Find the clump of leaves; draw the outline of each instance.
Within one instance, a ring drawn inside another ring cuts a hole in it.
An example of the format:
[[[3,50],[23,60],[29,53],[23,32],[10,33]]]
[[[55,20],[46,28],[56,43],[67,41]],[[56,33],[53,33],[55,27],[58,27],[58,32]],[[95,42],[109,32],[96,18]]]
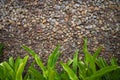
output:
[[[1,63],[0,64],[0,80],[23,80],[23,76],[22,76],[24,69],[25,66],[28,58],[28,56],[26,56],[22,59],[19,57],[14,61],[13,57],[10,57],[8,61],[4,61]]]
[[[28,57],[29,56],[25,56],[22,60],[19,56],[15,61],[13,58],[14,57],[10,57],[8,61],[4,61],[1,63],[0,64],[0,80],[120,80],[119,73],[120,75],[120,67],[117,63],[117,60],[114,58],[113,57],[110,61],[110,64],[108,64],[104,58],[98,56],[101,51],[102,47],[100,47],[92,54],[88,51],[87,44],[87,39],[84,40],[83,50],[82,50],[85,56],[84,55],[83,61],[81,58],[79,61],[78,56],[78,51],[77,49],[74,55],[72,60],[70,60],[66,63],[60,62],[60,63],[63,68],[64,69],[60,72],[57,72],[56,68],[55,67],[57,61],[60,55],[61,54],[59,50],[60,46],[60,45],[57,46],[49,57],[47,63],[47,65],[44,65],[41,59],[38,54],[36,54],[33,50],[28,47],[24,45],[21,47],[23,48],[32,55],[33,59],[34,57],[35,62],[31,63],[31,64],[28,69],[27,73],[23,76],[24,67],[25,67]],[[36,62],[37,64],[41,70],[42,71],[37,70],[34,66]]]
[[[99,57],[97,60],[97,64],[96,62],[97,65],[100,69],[103,68],[111,66],[119,66],[117,62],[117,59],[115,57],[111,58],[109,65],[106,60],[102,57]],[[120,68],[117,69],[112,71],[108,73],[107,73],[100,78],[103,80],[120,80],[120,75],[119,77],[120,72]]]
[[[60,49],[60,45],[58,45],[50,56],[49,55],[48,61],[46,66],[44,65],[43,64],[43,63],[39,56],[32,50],[26,46],[22,46],[26,51],[30,53],[35,60],[39,67],[42,71],[42,73],[34,69],[34,68],[32,65],[29,69],[29,74],[33,74],[32,75],[28,75],[30,78],[32,76],[36,78],[37,76],[33,76],[36,75],[36,72],[38,76],[39,75],[39,78],[35,80],[41,79],[39,80],[62,80],[60,79],[61,77],[60,78],[59,74],[56,69],[55,66],[57,60],[60,54],[59,47]]]
[[[58,57],[60,57],[57,55],[61,55],[59,53],[59,46],[57,46],[55,50],[53,52],[49,57],[48,61],[47,66],[44,66],[42,62],[38,56],[34,51],[29,48],[25,46],[22,47],[32,55],[39,66],[42,70],[42,74],[36,70],[34,70],[35,72],[39,74],[41,79],[44,80],[63,80],[61,79],[68,80],[101,80],[105,79],[103,80],[108,80],[108,76],[109,78],[109,80],[118,79],[120,78],[118,76],[114,76],[114,78],[110,76],[113,71],[116,71],[120,69],[120,67],[119,66],[114,63],[116,63],[115,60],[111,59],[111,64],[113,65],[108,65],[104,59],[98,58],[98,56],[102,48],[103,47],[100,47],[95,51],[93,55],[88,51],[87,44],[87,39],[84,40],[83,52],[85,55],[84,60],[78,60],[78,51],[77,49],[72,60],[68,61],[68,63],[64,63],[62,62],[60,63],[62,66],[64,70],[60,73],[58,73],[55,69],[55,67],[54,67]],[[116,72],[116,75],[120,74],[119,73],[119,72],[120,71]],[[103,65],[106,64],[106,66]],[[72,65],[72,67],[69,66]],[[96,68],[99,67],[99,69]],[[31,72],[33,72],[32,69]],[[35,74],[36,73],[32,74],[35,75]],[[34,69],[33,66],[32,68]],[[107,76],[106,78],[106,74]]]
[[[120,79],[118,76],[114,76],[114,78],[111,76],[110,76],[113,71],[114,73],[114,70],[116,74],[114,75],[119,75],[120,71],[116,72],[116,71],[120,69],[120,66],[116,65],[116,60],[115,62],[112,58],[111,61],[111,65],[108,65],[104,59],[102,58],[100,58],[99,60],[98,55],[100,52],[102,48],[103,47],[99,47],[95,52],[93,55],[88,51],[87,46],[87,39],[85,39],[84,42],[83,51],[85,55],[84,60],[78,60],[78,51],[76,51],[76,52],[73,59],[73,66],[72,68],[68,67],[70,66],[64,63],[61,63],[61,64],[66,72],[67,72],[71,80],[111,80],[116,79],[116,80]],[[96,68],[99,67],[99,69]],[[109,78],[109,79],[107,78],[108,76]]]

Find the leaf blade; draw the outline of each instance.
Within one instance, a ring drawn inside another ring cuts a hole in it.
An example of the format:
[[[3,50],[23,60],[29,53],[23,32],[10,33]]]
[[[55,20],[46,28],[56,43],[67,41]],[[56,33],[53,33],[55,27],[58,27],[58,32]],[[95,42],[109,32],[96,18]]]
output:
[[[96,79],[102,76],[107,73],[117,69],[120,68],[120,67],[119,67],[115,65],[114,66],[110,66],[103,68],[100,70],[99,70],[91,76],[85,79],[92,80]]]
[[[64,69],[68,74],[71,80],[79,80],[75,73],[69,68],[71,67],[66,66],[68,65],[61,62],[61,64]]]

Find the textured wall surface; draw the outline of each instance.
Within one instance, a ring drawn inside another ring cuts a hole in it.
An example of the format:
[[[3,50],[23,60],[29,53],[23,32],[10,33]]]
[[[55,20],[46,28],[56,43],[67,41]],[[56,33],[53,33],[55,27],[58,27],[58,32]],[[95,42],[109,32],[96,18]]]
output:
[[[80,56],[84,55],[81,52],[81,51],[83,44],[83,40],[86,36],[87,37],[89,42],[88,46],[91,52],[93,52],[96,48],[100,46],[104,46],[103,51],[102,49],[101,55],[107,58],[109,58],[115,54],[118,58],[120,55],[120,7],[119,3],[120,4],[119,0],[10,0],[0,0],[0,42],[4,43],[5,44],[5,48],[4,53],[2,58],[4,60],[8,59],[8,57],[12,56],[16,57],[20,55],[22,57],[28,54],[28,53],[24,51],[20,46],[24,44],[32,48],[39,55],[45,63],[48,56],[52,51],[58,43],[61,44],[61,50],[62,54],[60,60],[64,61],[66,62],[70,57],[71,59],[76,49],[79,49],[80,55]]]

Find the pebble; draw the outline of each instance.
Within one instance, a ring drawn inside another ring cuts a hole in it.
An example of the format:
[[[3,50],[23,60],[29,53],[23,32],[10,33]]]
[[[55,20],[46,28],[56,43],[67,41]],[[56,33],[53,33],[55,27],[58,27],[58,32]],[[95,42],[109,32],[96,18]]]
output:
[[[4,26],[0,24],[0,28],[1,30]]]
[[[56,10],[60,10],[62,8],[58,5],[55,5],[54,8]]]
[[[84,27],[87,29],[93,28],[93,25],[89,25]]]

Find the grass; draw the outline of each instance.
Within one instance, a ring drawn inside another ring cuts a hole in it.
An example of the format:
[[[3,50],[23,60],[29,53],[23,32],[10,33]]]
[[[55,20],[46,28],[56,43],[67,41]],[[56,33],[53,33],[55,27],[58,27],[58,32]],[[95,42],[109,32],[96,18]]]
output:
[[[59,49],[60,47],[60,45],[59,45],[54,49],[52,53],[49,57],[47,63],[47,65],[44,65],[41,59],[38,54],[36,54],[33,50],[28,47],[24,45],[21,47],[25,50],[34,58],[34,60],[29,67],[26,74],[23,77],[24,68],[26,64],[29,57],[30,56],[25,56],[23,59],[19,57],[18,58],[14,60],[13,57],[10,57],[8,61],[4,61],[0,63],[0,80],[120,80],[119,73],[120,75],[120,67],[117,63],[117,59],[116,58],[112,58],[110,61],[110,64],[108,64],[106,60],[102,57],[100,57],[98,56],[101,51],[102,47],[99,47],[93,54],[93,55],[88,51],[87,44],[87,39],[84,40],[83,50],[82,50],[84,54],[85,55],[83,59],[79,60],[78,57],[78,50],[76,50],[72,60],[70,60],[66,63],[61,62],[59,63],[62,67],[64,69],[60,72],[57,71],[55,67],[57,61],[61,53]],[[34,66],[36,62],[37,64],[41,70],[42,71],[37,70]]]

